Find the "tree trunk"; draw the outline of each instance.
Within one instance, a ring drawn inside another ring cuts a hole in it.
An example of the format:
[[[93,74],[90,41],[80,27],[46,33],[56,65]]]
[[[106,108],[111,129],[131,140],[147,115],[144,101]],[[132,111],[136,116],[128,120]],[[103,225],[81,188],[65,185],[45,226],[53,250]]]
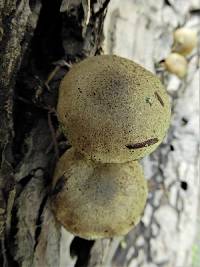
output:
[[[196,53],[189,58],[189,73],[186,79],[181,81],[163,71],[158,71],[155,64],[164,59],[171,49],[173,30],[180,25],[187,24],[195,28],[200,22],[199,1],[178,0],[174,1],[163,1],[111,0],[109,5],[109,0],[29,0],[0,0],[0,108],[1,112],[0,123],[0,153],[1,157],[0,182],[0,237],[1,241],[0,266],[45,267],[107,267],[112,266],[127,267],[187,267],[191,266],[189,254],[194,240],[199,191],[196,176],[196,165],[198,146],[198,131],[195,124],[198,117],[197,90],[198,75],[197,68],[199,59]],[[148,203],[141,223],[125,237],[89,241],[73,236],[57,223],[52,215],[49,203],[52,176],[57,159],[70,145],[59,129],[55,110],[59,83],[72,64],[90,56],[102,53],[103,32],[104,22],[108,4],[109,8],[105,25],[105,34],[104,49],[105,53],[113,53],[133,59],[160,75],[171,97],[173,111],[172,124],[168,136],[160,148],[143,162],[146,175],[151,185]]]

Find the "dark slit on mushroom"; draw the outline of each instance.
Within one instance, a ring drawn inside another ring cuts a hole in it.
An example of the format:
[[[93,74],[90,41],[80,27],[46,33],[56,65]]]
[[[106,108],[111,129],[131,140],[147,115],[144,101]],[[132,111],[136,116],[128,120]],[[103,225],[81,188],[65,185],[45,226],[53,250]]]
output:
[[[158,142],[158,138],[151,138],[153,139],[149,139],[145,141],[140,143],[130,144],[129,144],[125,146],[129,149],[137,149],[149,146],[154,144]]]

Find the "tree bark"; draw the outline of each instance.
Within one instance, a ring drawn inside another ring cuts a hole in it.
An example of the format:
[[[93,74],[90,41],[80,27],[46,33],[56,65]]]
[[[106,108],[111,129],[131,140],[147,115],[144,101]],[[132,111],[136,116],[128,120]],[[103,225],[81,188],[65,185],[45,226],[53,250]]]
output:
[[[1,112],[0,121],[0,236],[1,243],[0,266],[45,267],[107,267],[112,266],[127,267],[189,267],[191,263],[189,254],[194,240],[199,191],[195,177],[198,148],[198,131],[195,125],[198,118],[197,91],[199,57],[196,52],[189,58],[189,73],[186,79],[181,81],[163,71],[158,71],[157,63],[164,59],[171,49],[173,29],[184,24],[197,28],[200,22],[200,7],[198,1],[177,0],[173,1],[133,1],[105,0],[17,0],[0,0],[0,108]],[[149,199],[141,223],[125,237],[89,241],[73,236],[57,223],[51,212],[49,197],[51,193],[51,179],[57,159],[70,145],[59,129],[55,110],[59,83],[72,64],[90,56],[103,53],[102,48],[104,21],[108,4],[109,6],[105,27],[104,53],[116,54],[133,59],[160,75],[171,97],[173,114],[171,127],[168,136],[160,148],[143,162],[146,175],[151,185]]]
[[[70,146],[63,135],[59,134],[58,123],[55,111],[59,84],[62,78],[68,70],[70,65],[88,56],[98,55],[101,51],[103,24],[108,1],[64,0],[49,1],[45,0],[21,0],[17,1],[11,0],[7,1],[1,0],[0,5],[1,18],[0,25],[0,35],[1,39],[0,48],[0,106],[1,110],[0,127],[1,170],[0,185],[0,225],[1,241],[0,266],[74,266],[75,262],[80,261],[83,266],[89,257],[89,250],[93,243],[76,239],[59,226],[52,215],[49,205],[50,188],[52,175],[57,158]]]

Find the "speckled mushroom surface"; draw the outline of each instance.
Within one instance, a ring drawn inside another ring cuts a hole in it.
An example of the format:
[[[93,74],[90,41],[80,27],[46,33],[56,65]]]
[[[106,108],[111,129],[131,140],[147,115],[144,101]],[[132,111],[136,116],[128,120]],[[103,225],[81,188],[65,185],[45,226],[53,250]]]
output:
[[[56,218],[67,230],[74,234],[86,239],[94,239],[104,237],[111,237],[126,234],[133,227],[137,224],[143,211],[147,196],[147,185],[143,175],[142,169],[138,162],[131,162],[120,164],[106,164],[96,163],[86,159],[78,153],[74,152],[74,149],[70,149],[61,157],[57,164],[53,180],[52,199],[52,208]]]
[[[72,145],[87,158],[106,163],[121,163],[134,160],[141,158],[155,150],[162,141],[169,125],[170,117],[170,107],[168,95],[160,81],[156,76],[139,65],[130,60],[115,56],[103,55],[88,58],[79,63],[74,65],[64,78],[59,89],[59,96],[57,108],[58,117],[64,131]]]

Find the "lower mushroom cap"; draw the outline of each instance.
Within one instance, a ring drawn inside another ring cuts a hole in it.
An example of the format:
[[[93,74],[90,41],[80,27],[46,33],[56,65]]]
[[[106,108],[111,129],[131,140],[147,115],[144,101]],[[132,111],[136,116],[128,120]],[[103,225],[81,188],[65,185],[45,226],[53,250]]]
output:
[[[136,162],[131,162],[120,164],[98,164],[87,160],[78,154],[71,149],[61,157],[57,164],[53,181],[52,202],[52,209],[58,221],[69,231],[76,235],[86,239],[93,239],[117,236],[126,234],[133,227],[138,223],[144,208],[147,196],[147,185],[143,175],[141,166]]]

